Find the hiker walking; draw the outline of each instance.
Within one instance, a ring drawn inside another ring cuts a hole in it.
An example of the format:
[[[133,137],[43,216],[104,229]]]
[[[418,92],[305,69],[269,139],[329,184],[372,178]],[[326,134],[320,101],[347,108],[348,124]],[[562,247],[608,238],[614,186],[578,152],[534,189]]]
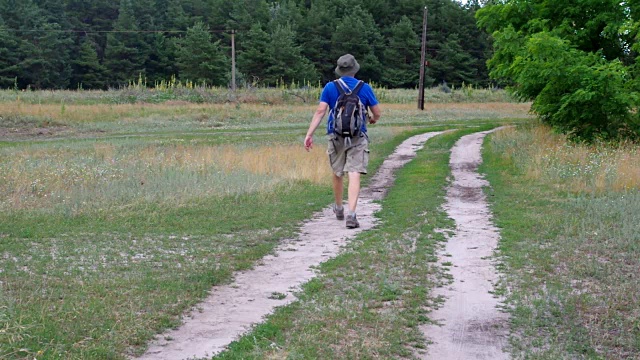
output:
[[[328,151],[329,159],[333,174],[333,189],[335,200],[333,210],[338,220],[345,220],[343,204],[343,174],[348,173],[348,212],[346,218],[346,228],[359,228],[356,212],[357,203],[360,190],[360,174],[366,174],[369,158],[368,138],[366,124],[368,118],[369,124],[375,124],[380,117],[381,111],[376,97],[370,85],[355,78],[360,66],[352,54],[345,54],[338,59],[335,72],[340,78],[328,83],[323,89],[318,106],[312,119],[304,141],[304,146],[307,151],[313,147],[313,134],[323,119],[327,109],[330,109],[327,123]],[[371,110],[371,117],[367,114]]]

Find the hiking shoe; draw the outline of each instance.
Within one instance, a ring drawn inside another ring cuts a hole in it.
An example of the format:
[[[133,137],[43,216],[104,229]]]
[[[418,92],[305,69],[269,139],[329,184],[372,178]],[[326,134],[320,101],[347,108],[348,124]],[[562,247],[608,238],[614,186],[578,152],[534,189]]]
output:
[[[347,215],[346,222],[346,227],[350,229],[357,228],[359,227],[359,223],[356,218],[356,215],[354,214],[352,215]]]
[[[335,204],[333,206],[333,212],[335,213],[337,221],[338,220],[344,220],[344,207],[340,209],[339,210]]]

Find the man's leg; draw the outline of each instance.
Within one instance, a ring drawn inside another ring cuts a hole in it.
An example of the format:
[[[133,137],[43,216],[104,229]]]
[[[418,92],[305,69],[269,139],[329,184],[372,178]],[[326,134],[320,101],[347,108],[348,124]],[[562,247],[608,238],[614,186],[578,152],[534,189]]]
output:
[[[334,174],[333,175],[333,189],[334,193],[335,203],[332,208],[337,220],[344,220],[344,209],[342,204],[343,188],[343,178]]]
[[[346,219],[346,228],[355,228],[360,227],[356,217],[356,210],[359,197],[360,187],[360,178],[362,174],[367,172],[368,158],[368,141],[366,137],[360,137],[347,152],[347,159],[345,169],[348,173],[349,180],[348,189],[348,206],[349,210]]]
[[[360,172],[349,172],[348,197],[348,204],[349,210],[348,214],[346,218],[346,228],[359,228],[359,223],[356,217],[356,209],[359,195],[360,187]]]
[[[349,214],[352,214],[356,212],[356,209],[359,195],[360,187],[360,178],[361,174],[358,172],[348,172],[349,179],[348,190],[348,200]]]
[[[342,207],[343,191],[343,177],[339,177],[334,172],[333,177],[333,191],[334,193],[335,203],[337,206]]]
[[[330,137],[328,143],[328,148],[327,152],[329,156],[329,160],[333,174],[332,179],[334,198],[335,202],[333,206],[333,210],[338,220],[344,220],[343,195],[344,190],[343,187],[343,173],[346,160],[346,154],[341,144]],[[341,174],[339,176],[335,174]]]

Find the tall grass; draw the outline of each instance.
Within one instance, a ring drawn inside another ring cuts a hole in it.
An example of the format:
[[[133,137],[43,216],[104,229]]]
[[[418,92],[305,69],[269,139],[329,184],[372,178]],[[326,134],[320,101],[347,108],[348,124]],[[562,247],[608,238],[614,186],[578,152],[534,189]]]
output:
[[[640,146],[632,143],[583,145],[567,142],[565,137],[554,133],[546,126],[536,125],[507,129],[494,134],[487,147],[484,169],[493,188],[492,198],[497,225],[502,228],[501,258],[507,266],[505,281],[512,312],[513,348],[516,357],[531,359],[640,359],[640,299],[638,291],[640,279],[637,275],[640,268]]]
[[[229,104],[196,104],[184,102],[168,102],[160,104],[147,104],[143,103],[133,104],[68,104],[64,105],[56,104],[30,104],[19,101],[0,103],[0,126],[8,126],[29,125],[30,119],[34,120],[38,119],[44,124],[49,123],[71,125],[104,122],[139,123],[148,123],[150,119],[156,119],[163,116],[169,121],[183,121],[188,115],[193,122],[208,123],[213,127],[223,125],[226,120],[235,119],[239,109]],[[241,110],[247,114],[246,121],[260,117],[268,117],[275,111],[266,107],[259,107],[255,105],[247,105]]]
[[[137,145],[108,142],[98,142],[91,147],[37,146],[20,149],[10,148],[0,148],[0,206],[2,210],[59,207],[75,213],[98,206],[102,208],[142,202],[152,202],[171,203],[175,206],[200,197],[213,197],[267,190],[286,182],[302,180],[326,185],[330,175],[324,152],[319,147],[308,153],[302,151],[301,146],[289,144],[256,145],[150,144]]]
[[[0,90],[0,103],[18,101],[30,104],[81,104],[85,105],[100,104],[162,103],[170,101],[183,101],[191,103],[200,103],[217,104],[232,103],[281,105],[288,104],[315,103],[319,97],[322,89],[321,84],[300,86],[299,84],[292,84],[269,88],[263,87],[240,88],[235,93],[226,88],[194,86],[189,87],[183,86],[160,86],[153,88],[134,84],[121,89],[112,89],[104,91],[96,90],[87,91],[51,90],[25,91]],[[469,85],[459,88],[455,88],[445,92],[438,87],[425,90],[425,99],[426,103],[485,102],[514,102],[513,98],[503,90],[477,88]],[[387,89],[373,84],[376,93],[380,101],[387,103],[397,103],[402,104],[417,103],[418,89]]]
[[[62,126],[85,129],[97,128],[107,131],[126,131],[175,130],[246,128],[279,128],[295,126],[307,126],[314,109],[314,105],[299,105],[275,106],[256,104],[197,104],[181,102],[168,102],[160,104],[122,104],[118,105],[102,104],[85,105],[69,104],[63,106],[56,104],[28,104],[17,101],[0,104],[0,128],[23,128]],[[427,121],[466,120],[482,118],[526,118],[530,104],[508,103],[488,103],[476,104],[472,103],[448,104],[432,103],[426,104],[424,112],[409,104],[390,104],[382,103],[383,117],[380,124],[423,123]]]
[[[533,179],[544,179],[554,183],[558,187],[575,193],[601,193],[611,191],[640,190],[640,147],[636,144],[626,142],[615,144],[600,143],[593,145],[578,144],[568,142],[565,136],[553,132],[548,126],[537,125],[520,129],[510,128],[497,132],[493,138],[493,145],[506,156],[512,158],[517,165],[522,167],[526,174]]]

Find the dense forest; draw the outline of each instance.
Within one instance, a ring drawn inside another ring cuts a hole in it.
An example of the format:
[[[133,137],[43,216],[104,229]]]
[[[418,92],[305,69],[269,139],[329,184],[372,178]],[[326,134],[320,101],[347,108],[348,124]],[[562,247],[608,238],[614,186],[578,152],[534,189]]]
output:
[[[476,26],[475,13],[480,7],[477,0],[464,4],[450,0],[136,0],[0,0],[0,88],[67,89],[102,89],[121,86],[141,78],[149,85],[171,79],[218,86],[229,86],[231,77],[232,33],[234,38],[238,85],[271,86],[280,83],[323,83],[333,79],[336,58],[345,53],[353,53],[361,64],[360,78],[391,88],[412,88],[418,85],[424,6],[428,7],[427,58],[426,86],[444,83],[459,85],[463,83],[486,86],[489,80],[485,62],[491,55],[490,37]]]

